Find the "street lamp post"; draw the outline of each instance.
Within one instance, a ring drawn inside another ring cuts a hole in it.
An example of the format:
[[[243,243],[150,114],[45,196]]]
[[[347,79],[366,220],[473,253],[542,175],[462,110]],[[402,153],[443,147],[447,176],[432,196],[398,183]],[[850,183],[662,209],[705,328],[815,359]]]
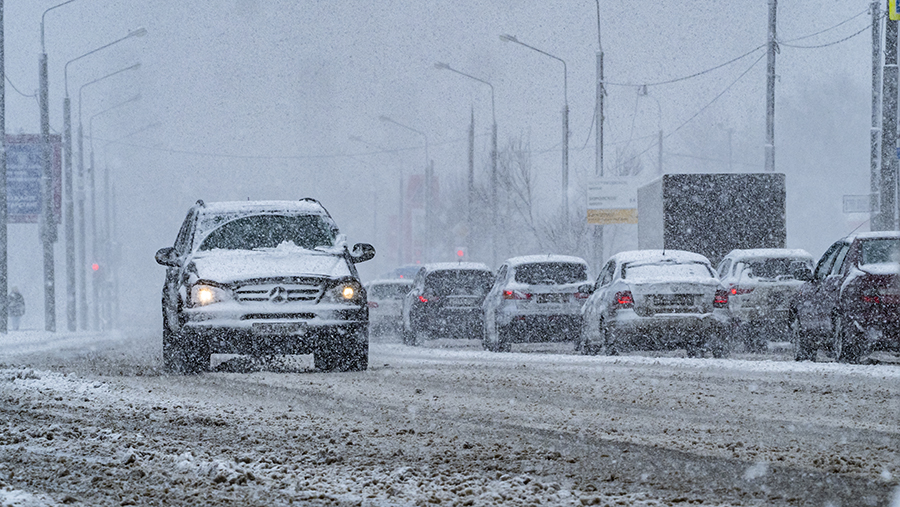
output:
[[[79,227],[79,234],[77,238],[78,259],[76,263],[74,252],[70,256],[70,243],[67,237],[67,265],[79,265],[83,268],[77,270],[80,281],[77,299],[81,301],[79,320],[83,329],[87,329],[87,311],[86,280],[84,261],[85,244],[84,231],[84,181],[83,129],[81,114],[81,96],[79,91],[78,146],[78,166],[77,183],[78,205],[77,211]],[[68,66],[72,63],[130,38],[135,37],[142,37],[147,34],[147,30],[142,27],[130,32],[123,37],[81,55],[67,62],[64,67],[64,83],[65,87],[64,112],[64,122],[68,164],[66,179],[67,193],[66,203],[67,215],[71,218],[72,186],[71,162],[70,155],[72,150],[71,137],[70,104],[68,89]],[[70,224],[67,217],[66,227],[67,235],[71,232],[74,238],[75,233],[74,221]],[[69,294],[72,312],[76,306],[74,299],[74,294]],[[73,289],[76,285],[75,280],[71,279]],[[75,245],[71,245],[71,251],[75,250]]]
[[[569,182],[568,159],[569,134],[568,121],[568,116],[569,110],[567,96],[567,66],[564,60],[547,52],[527,44],[520,41],[513,35],[500,35],[501,41],[515,43],[561,62],[564,69],[564,104],[562,112],[563,147],[562,154],[562,192],[563,196],[562,200],[565,220],[567,225],[569,220],[568,192]]]
[[[64,190],[66,258],[67,292],[67,325],[69,331],[76,331],[76,268],[75,245],[75,228],[72,165],[71,107],[67,87],[67,72],[66,74],[66,95],[64,99],[64,143],[65,147],[64,170]],[[84,84],[79,88],[78,105],[80,119],[82,103],[82,94],[85,87],[126,71],[138,69],[141,64],[137,63]],[[85,300],[81,299],[81,304],[85,305]],[[75,60],[70,60],[65,67],[70,63]]]
[[[69,0],[46,9],[43,13],[40,25],[41,53],[39,60],[39,101],[42,148],[42,164],[41,193],[42,205],[40,221],[40,234],[43,250],[45,331],[56,332],[55,280],[53,243],[56,239],[56,226],[53,215],[52,192],[51,180],[52,170],[49,119],[49,94],[47,54],[45,44],[45,17],[50,11],[71,3],[76,0]]]
[[[493,85],[487,81],[458,70],[445,63],[437,62],[434,67],[441,70],[447,70],[471,79],[486,85],[490,88],[491,94],[492,130],[491,167],[491,191],[492,223],[491,239],[492,249],[492,266],[496,266],[498,261],[497,248],[497,237],[498,233],[497,226],[498,213],[497,192],[498,181],[497,164],[498,159],[497,136],[497,125],[495,111],[495,97]]]
[[[657,170],[659,175],[663,175],[663,139],[664,141],[663,131],[661,125],[661,106],[657,98],[648,93],[647,86],[645,85],[638,88],[638,97],[646,97],[651,99],[656,103],[658,115],[658,160]]]
[[[425,235],[423,248],[425,261],[427,262],[431,260],[432,223],[433,201],[431,197],[432,183],[432,171],[430,159],[428,151],[428,136],[423,132],[398,122],[382,114],[379,119],[384,122],[388,122],[415,133],[423,136],[425,143],[425,165],[423,197],[425,212]]]
[[[136,101],[142,97],[138,94],[124,101],[107,108],[91,116],[89,120],[90,160],[89,181],[91,200],[91,232],[92,236],[91,253],[92,257],[96,258],[99,254],[100,249],[99,244],[99,236],[97,232],[96,203],[95,169],[93,143],[93,130],[92,125],[95,118],[115,109]],[[92,283],[92,307],[91,315],[92,329],[96,330],[100,330],[99,315],[99,284],[96,276]],[[82,201],[81,208],[83,214],[83,192],[81,193]],[[82,228],[82,238],[86,236],[84,228]]]

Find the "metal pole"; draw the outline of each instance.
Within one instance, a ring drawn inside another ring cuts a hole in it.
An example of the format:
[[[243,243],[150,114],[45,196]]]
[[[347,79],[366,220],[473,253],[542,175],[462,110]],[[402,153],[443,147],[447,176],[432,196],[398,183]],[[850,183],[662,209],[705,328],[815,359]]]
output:
[[[95,165],[93,148],[90,152],[89,182],[90,188],[91,251],[93,262],[90,264],[99,263],[98,255],[99,249],[99,237],[97,229],[96,204]],[[99,271],[92,270],[92,282],[91,280],[92,291],[91,314],[93,330],[102,331],[99,320],[99,295],[100,275]]]
[[[64,215],[66,266],[66,304],[67,326],[68,331],[72,332],[76,331],[76,278],[75,269],[74,206],[72,172],[72,143],[71,120],[71,107],[69,95],[64,98],[64,147],[65,151],[64,160]]]
[[[765,157],[765,172],[775,172],[775,135],[774,131],[775,109],[775,64],[777,47],[776,36],[776,22],[777,0],[769,0],[768,33],[767,87],[766,102],[766,134]]]
[[[871,5],[872,23],[872,101],[870,139],[871,150],[870,155],[870,188],[871,192],[870,203],[870,227],[873,228],[878,219],[877,203],[880,184],[879,172],[880,160],[879,156],[881,148],[880,141],[881,136],[880,115],[882,74],[881,69],[881,14],[879,1],[873,1]]]
[[[473,251],[472,237],[472,233],[474,225],[473,218],[473,212],[475,188],[474,177],[474,149],[475,132],[474,107],[470,106],[470,123],[468,137],[469,144],[468,157],[467,197],[467,225],[468,231],[466,239],[466,245],[470,253]]]
[[[569,136],[568,119],[569,111],[568,104],[563,106],[562,117],[563,144],[562,163],[562,189],[563,199],[562,199],[564,222],[565,226],[569,227],[569,214],[568,191],[569,186],[568,149],[568,140]]]
[[[598,35],[598,50],[596,54],[596,109],[595,113],[596,131],[596,159],[595,176],[601,179],[604,175],[604,125],[605,121],[604,110],[605,91],[604,86],[604,53],[602,47],[600,1],[596,0]],[[604,246],[604,225],[593,225],[593,239],[591,243],[593,254],[593,264],[598,267],[603,260]]]
[[[42,210],[40,221],[40,233],[43,252],[45,331],[56,332],[56,327],[54,257],[53,244],[56,234],[53,212],[52,185],[52,159],[49,126],[49,103],[47,59],[47,54],[42,52],[39,63],[39,75],[40,89],[39,93],[42,147],[42,164],[43,170],[41,182]]]
[[[79,230],[76,236],[78,292],[78,315],[79,329],[86,330],[88,325],[86,264],[85,231],[85,201],[83,127],[81,115],[79,111],[77,136],[78,154],[78,165],[76,179],[77,184],[76,195],[76,213]]]
[[[662,128],[658,132],[658,174],[661,175],[663,174],[663,142],[664,138]]]
[[[8,247],[7,225],[8,221],[7,198],[6,134],[5,125],[5,66],[3,0],[0,0],[0,333],[6,334],[8,330]]]
[[[886,18],[885,25],[884,59],[882,96],[882,112],[881,161],[879,189],[880,197],[880,210],[877,220],[870,226],[874,230],[890,230],[894,228],[895,189],[896,181],[897,159],[895,151],[897,144],[898,70],[898,22]]]
[[[496,269],[499,261],[498,256],[499,231],[498,222],[499,213],[498,192],[498,155],[497,124],[495,120],[492,124],[491,174],[491,186],[492,228],[492,237],[491,241],[492,249],[492,267]],[[492,90],[492,105],[493,103],[493,87]]]

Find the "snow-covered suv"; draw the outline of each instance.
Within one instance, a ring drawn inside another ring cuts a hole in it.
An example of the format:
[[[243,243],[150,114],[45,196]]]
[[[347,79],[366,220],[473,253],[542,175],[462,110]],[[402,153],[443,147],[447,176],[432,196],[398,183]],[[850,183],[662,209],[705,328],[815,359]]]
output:
[[[211,353],[244,354],[263,356],[286,354],[314,354],[315,366],[322,370],[358,371],[367,369],[368,359],[368,310],[365,291],[353,264],[371,259],[376,254],[372,245],[359,243],[349,249],[329,213],[318,201],[309,198],[296,201],[261,201],[204,203],[200,201],[190,209],[173,246],[161,249],[156,254],[156,262],[168,267],[162,294],[164,368],[179,373],[203,371],[209,369]]]

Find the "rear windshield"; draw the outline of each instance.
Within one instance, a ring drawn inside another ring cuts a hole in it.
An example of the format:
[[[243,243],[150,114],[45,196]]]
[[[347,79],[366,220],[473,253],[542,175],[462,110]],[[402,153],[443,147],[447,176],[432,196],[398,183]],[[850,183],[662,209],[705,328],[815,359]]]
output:
[[[447,270],[430,273],[426,276],[425,283],[425,288],[429,293],[439,295],[484,295],[490,290],[493,280],[493,276],[490,272],[473,270]]]
[[[869,264],[896,263],[900,262],[900,238],[887,238],[883,239],[870,239],[861,241],[861,264]]]
[[[520,265],[516,268],[515,277],[516,282],[534,285],[552,285],[578,283],[587,280],[587,269],[585,265],[576,263],[550,262]]]
[[[743,277],[763,279],[793,278],[792,267],[796,267],[798,263],[809,265],[809,261],[801,258],[769,258],[765,259],[756,259],[741,261],[734,272]]]
[[[406,284],[381,284],[377,285],[374,285],[369,288],[368,293],[369,297],[376,299],[401,299],[410,291],[410,285]]]
[[[200,250],[224,249],[231,250],[251,250],[263,248],[274,248],[284,243],[292,243],[296,246],[308,249],[333,246],[335,239],[331,228],[321,215],[278,215],[268,214],[242,217],[224,224],[209,234],[202,242]]]
[[[627,264],[622,267],[622,279],[639,280],[693,279],[702,278],[712,278],[715,276],[711,268],[705,264],[701,263],[662,263],[658,264]]]

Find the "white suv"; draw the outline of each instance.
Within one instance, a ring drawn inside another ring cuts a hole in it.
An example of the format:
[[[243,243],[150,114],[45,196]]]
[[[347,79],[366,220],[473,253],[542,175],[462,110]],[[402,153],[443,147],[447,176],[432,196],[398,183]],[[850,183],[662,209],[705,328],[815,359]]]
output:
[[[366,369],[368,360],[368,311],[366,295],[354,265],[374,257],[374,247],[359,243],[350,250],[330,215],[317,200],[303,199],[298,201],[261,201],[206,203],[199,201],[190,209],[173,246],[161,249],[156,253],[156,261],[168,268],[162,294],[163,332],[163,361],[166,370],[178,373],[204,371],[209,368],[211,353],[244,354],[259,356],[313,353],[316,367],[322,370],[358,371]]]

